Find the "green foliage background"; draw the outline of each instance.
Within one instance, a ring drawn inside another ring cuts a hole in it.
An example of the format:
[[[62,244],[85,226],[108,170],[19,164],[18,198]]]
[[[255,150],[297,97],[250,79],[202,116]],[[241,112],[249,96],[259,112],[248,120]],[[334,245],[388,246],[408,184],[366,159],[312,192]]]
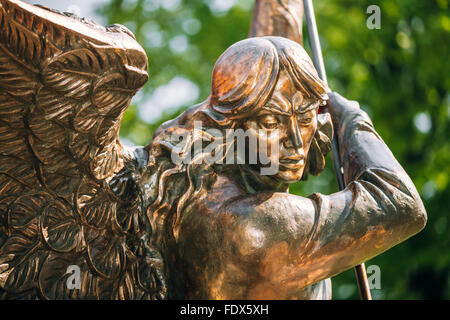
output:
[[[357,100],[372,118],[377,130],[409,174],[422,195],[429,219],[426,229],[418,235],[371,260],[366,262],[366,266],[374,264],[381,268],[381,289],[372,291],[374,299],[411,299],[450,298],[450,241],[449,226],[450,194],[449,190],[450,162],[449,122],[450,118],[449,37],[450,29],[449,0],[340,0],[316,0],[314,4],[330,87],[350,99]],[[150,80],[144,88],[142,99],[149,98],[156,88],[166,84],[175,76],[183,76],[199,86],[199,98],[192,103],[202,102],[209,95],[211,72],[216,59],[231,44],[247,37],[250,24],[253,4],[251,0],[229,1],[235,3],[229,10],[217,11],[212,0],[112,0],[100,10],[110,23],[123,23],[136,34],[137,39],[145,48],[149,57]],[[188,106],[165,112],[161,118],[153,123],[146,123],[139,116],[137,104],[133,104],[125,114],[120,135],[136,144],[149,144],[153,132],[163,121],[175,117]],[[328,167],[320,177],[311,177],[308,182],[291,186],[292,193],[307,195],[313,192],[334,193],[337,189],[329,156]],[[349,270],[333,278],[333,299],[359,299],[353,270]],[[366,27],[367,7],[374,4],[381,8],[381,29],[370,30]],[[182,53],[170,46],[171,40],[180,36],[187,46]]]

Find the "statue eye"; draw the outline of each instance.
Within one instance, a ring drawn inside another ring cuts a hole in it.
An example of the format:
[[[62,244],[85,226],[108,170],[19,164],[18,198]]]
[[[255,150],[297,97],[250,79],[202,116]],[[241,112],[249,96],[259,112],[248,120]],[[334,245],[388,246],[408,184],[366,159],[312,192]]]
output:
[[[299,125],[306,126],[310,125],[313,121],[315,117],[315,113],[314,110],[316,109],[312,109],[303,113],[299,113],[297,116],[297,122]]]
[[[259,122],[261,125],[263,127],[270,130],[274,129],[278,127],[278,122],[275,116],[271,115],[264,115],[266,116],[262,116],[259,120]]]
[[[304,125],[308,125],[312,123],[313,117],[308,115],[308,116],[303,115],[297,118],[299,119],[297,120],[298,124]]]

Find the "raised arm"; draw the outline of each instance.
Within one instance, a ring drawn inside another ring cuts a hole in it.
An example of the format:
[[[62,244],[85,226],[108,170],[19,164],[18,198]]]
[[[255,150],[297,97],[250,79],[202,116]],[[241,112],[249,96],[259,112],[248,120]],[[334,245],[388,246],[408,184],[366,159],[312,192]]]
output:
[[[205,297],[272,298],[294,297],[302,288],[337,274],[377,255],[403,241],[420,231],[426,223],[426,213],[421,200],[412,182],[375,130],[367,114],[359,109],[357,103],[348,101],[336,94],[330,94],[330,111],[335,118],[347,186],[346,190],[330,195],[314,194],[307,198],[284,193],[259,193],[248,196],[235,198],[223,205],[218,216],[206,217],[183,236],[198,242],[197,252],[209,252],[207,256],[203,256],[202,266],[213,264],[214,268],[204,268],[202,276],[195,279],[210,284]]]

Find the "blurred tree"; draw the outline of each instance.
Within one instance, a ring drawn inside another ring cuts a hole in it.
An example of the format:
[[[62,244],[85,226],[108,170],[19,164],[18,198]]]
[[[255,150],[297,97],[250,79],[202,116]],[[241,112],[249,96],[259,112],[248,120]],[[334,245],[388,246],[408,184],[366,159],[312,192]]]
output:
[[[403,299],[450,298],[450,238],[449,229],[450,187],[450,144],[449,140],[450,100],[449,56],[448,43],[450,29],[449,0],[383,0],[321,0],[314,3],[330,87],[350,99],[357,100],[372,118],[377,130],[409,174],[422,196],[429,218],[427,228],[418,235],[371,260],[366,265],[377,264],[381,269],[381,289],[372,291],[374,299]],[[252,0],[112,0],[99,11],[112,23],[124,24],[136,34],[137,39],[145,48],[149,57],[150,80],[126,113],[122,124],[121,135],[128,143],[149,144],[153,131],[164,121],[174,117],[190,105],[206,99],[210,92],[211,71],[217,58],[231,44],[247,37],[251,19]],[[291,192],[304,195],[314,192],[331,193],[337,190],[329,156],[328,167],[320,177],[311,177],[308,182],[297,183],[291,187]],[[359,299],[353,270],[349,270],[333,278],[333,297],[339,299]],[[366,25],[367,15],[366,10],[369,5],[378,5],[381,10],[381,29],[369,29]]]

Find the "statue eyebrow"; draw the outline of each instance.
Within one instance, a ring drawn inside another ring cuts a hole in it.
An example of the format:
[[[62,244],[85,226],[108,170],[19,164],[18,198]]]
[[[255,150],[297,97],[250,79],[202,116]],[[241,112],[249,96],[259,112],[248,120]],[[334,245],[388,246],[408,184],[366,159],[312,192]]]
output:
[[[284,111],[279,108],[276,104],[272,103],[269,104],[264,106],[263,107],[262,109],[281,115],[288,116],[293,115],[289,112]],[[304,107],[303,108],[301,107],[295,110],[294,113],[297,114],[303,114],[313,109],[318,106],[318,101],[315,101],[308,104]]]
[[[302,107],[299,108],[294,111],[297,114],[302,114],[307,112],[319,106],[319,101],[314,101],[310,103],[309,104],[302,108]]]
[[[290,113],[282,109],[284,108],[289,110],[291,105],[289,101],[283,96],[278,95],[274,95],[273,99],[277,100],[273,102],[270,102],[262,108],[264,109],[281,115],[290,115]]]
[[[282,110],[276,105],[271,103],[271,104],[265,106],[264,105],[262,109],[269,111],[272,113],[274,113],[280,115],[290,116],[291,114],[288,112]]]

